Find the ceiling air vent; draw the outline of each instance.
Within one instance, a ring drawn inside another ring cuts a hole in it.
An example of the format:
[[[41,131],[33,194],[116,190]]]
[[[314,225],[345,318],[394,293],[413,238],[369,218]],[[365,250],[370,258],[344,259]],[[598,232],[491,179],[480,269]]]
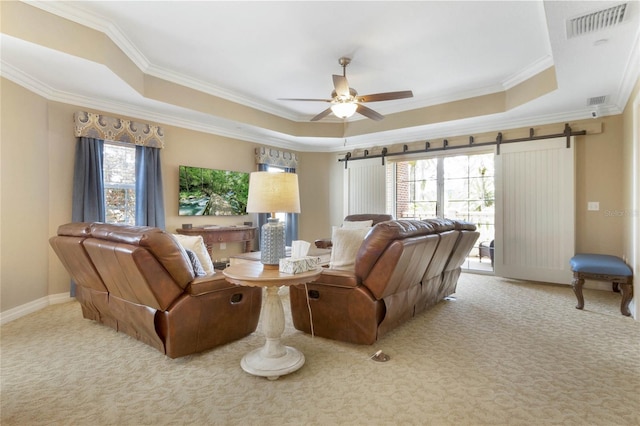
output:
[[[601,96],[593,97],[587,99],[587,106],[595,106],[604,104],[606,100],[606,95]]]
[[[592,33],[604,29],[616,26],[623,21],[627,7],[627,2],[619,5],[580,16],[567,21],[567,38],[572,38]]]

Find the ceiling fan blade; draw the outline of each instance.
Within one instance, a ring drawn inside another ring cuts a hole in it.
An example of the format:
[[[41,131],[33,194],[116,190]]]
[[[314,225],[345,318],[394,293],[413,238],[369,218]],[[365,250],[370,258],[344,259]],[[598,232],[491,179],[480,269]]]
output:
[[[361,104],[358,104],[357,107],[356,112],[360,113],[362,115],[375,121],[379,121],[383,119],[385,117],[384,116],[373,110]]]
[[[333,82],[336,94],[340,97],[350,97],[350,92],[348,82],[346,77],[338,75],[333,75]]]
[[[316,121],[320,120],[328,115],[332,112],[331,109],[332,108],[327,108],[327,109],[318,114],[312,118],[311,119],[310,121]]]
[[[309,101],[328,102],[332,102],[332,100],[330,99],[325,99],[305,98],[278,98],[278,100],[295,101]]]
[[[372,94],[360,96],[356,97],[358,102],[372,102],[392,100],[399,99],[410,98],[414,96],[411,90],[406,91],[401,91]]]

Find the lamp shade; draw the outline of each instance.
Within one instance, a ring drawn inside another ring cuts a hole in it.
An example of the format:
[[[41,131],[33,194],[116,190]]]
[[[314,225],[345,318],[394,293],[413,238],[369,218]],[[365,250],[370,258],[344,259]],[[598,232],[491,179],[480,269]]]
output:
[[[333,114],[340,118],[349,118],[355,113],[357,108],[357,104],[352,102],[336,102],[331,107]]]
[[[300,213],[300,202],[299,195],[298,178],[297,174],[293,173],[253,172],[250,175],[249,189],[247,207],[247,212],[252,213]]]

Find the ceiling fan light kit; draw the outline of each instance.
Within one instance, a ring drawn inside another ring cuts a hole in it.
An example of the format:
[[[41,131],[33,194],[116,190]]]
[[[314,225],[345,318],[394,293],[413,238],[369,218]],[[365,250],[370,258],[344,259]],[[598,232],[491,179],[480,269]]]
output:
[[[343,102],[336,102],[330,107],[332,112],[336,117],[341,118],[348,118],[354,115],[356,111],[357,107],[357,103],[350,101]]]
[[[383,120],[384,116],[362,104],[366,102],[373,102],[393,100],[414,97],[411,90],[392,92],[379,93],[361,96],[358,96],[357,91],[349,86],[346,76],[346,68],[352,59],[344,57],[341,57],[338,62],[343,67],[343,75],[333,75],[334,90],[331,95],[331,99],[318,99],[284,98],[281,100],[304,101],[311,101],[330,102],[331,106],[313,117],[310,121],[317,121],[332,113],[339,118],[345,119],[351,117],[357,112],[366,117],[375,121]]]

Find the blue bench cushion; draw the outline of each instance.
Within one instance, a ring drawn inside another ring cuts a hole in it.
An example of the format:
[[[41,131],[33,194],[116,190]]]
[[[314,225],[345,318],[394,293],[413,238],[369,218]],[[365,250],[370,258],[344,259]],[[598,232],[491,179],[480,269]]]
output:
[[[629,266],[620,258],[616,256],[595,254],[578,254],[571,258],[570,263],[572,271],[586,273],[625,276],[631,276],[632,272]]]

